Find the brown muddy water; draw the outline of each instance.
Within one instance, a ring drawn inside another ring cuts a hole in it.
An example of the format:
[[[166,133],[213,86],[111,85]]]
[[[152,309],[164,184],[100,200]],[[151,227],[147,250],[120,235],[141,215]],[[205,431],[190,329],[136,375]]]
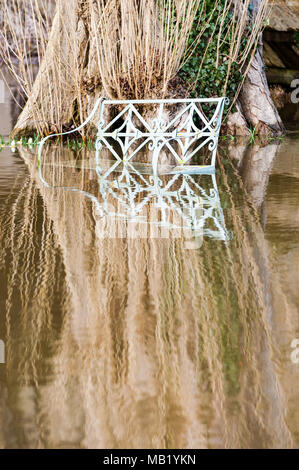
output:
[[[116,185],[117,171],[104,180],[97,175],[93,152],[87,151],[76,153],[61,147],[47,149],[41,177],[36,166],[36,149],[3,150],[0,154],[0,336],[5,350],[5,363],[0,365],[0,448],[299,448],[299,365],[293,341],[299,337],[299,137],[294,135],[265,147],[221,143],[215,184],[210,175],[182,178],[171,184],[171,177],[163,176],[154,191],[147,188],[154,183],[147,174],[133,176],[141,188],[134,196],[135,183],[127,175]],[[2,133],[7,122],[2,113]],[[160,191],[168,186],[169,194]]]

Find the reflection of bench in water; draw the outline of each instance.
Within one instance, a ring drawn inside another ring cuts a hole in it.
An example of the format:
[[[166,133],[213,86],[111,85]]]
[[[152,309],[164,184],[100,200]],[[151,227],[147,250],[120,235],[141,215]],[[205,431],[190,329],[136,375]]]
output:
[[[152,175],[146,165],[118,162],[114,164],[106,160],[100,160],[95,167],[98,183],[98,194],[94,195],[74,187],[62,187],[82,194],[91,200],[101,221],[98,225],[98,236],[102,238],[183,238],[197,241],[204,236],[218,240],[227,241],[229,237],[225,225],[224,217],[220,202],[215,174],[200,175],[186,174],[178,174]],[[49,187],[54,187],[45,181],[43,164],[39,166],[40,176],[43,183]],[[61,176],[61,166],[56,167]],[[205,186],[201,183],[205,177]],[[53,182],[53,173],[50,178]]]
[[[49,136],[42,140],[39,150],[39,162],[41,159],[42,149],[45,142],[51,137],[66,135],[82,129],[95,115],[100,105],[96,150],[98,154],[104,144],[118,161],[131,161],[142,149],[147,147],[152,153],[152,164],[154,173],[157,174],[158,161],[161,150],[165,149],[176,163],[175,171],[185,172],[193,157],[198,156],[198,152],[203,148],[207,148],[211,155],[211,161],[209,165],[202,165],[192,166],[194,172],[197,168],[198,172],[214,169],[219,135],[224,107],[227,102],[227,98],[214,98],[208,99],[156,100],[112,100],[98,99],[94,109],[86,121],[76,129],[65,133]],[[107,114],[106,108],[113,109],[116,115],[108,124],[104,118]],[[150,108],[151,119],[143,117],[141,109],[145,109]]]

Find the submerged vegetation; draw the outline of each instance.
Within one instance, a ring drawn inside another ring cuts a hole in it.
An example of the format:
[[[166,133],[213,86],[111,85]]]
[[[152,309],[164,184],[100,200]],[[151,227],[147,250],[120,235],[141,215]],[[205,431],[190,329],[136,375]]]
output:
[[[19,147],[24,147],[33,148],[39,145],[41,141],[39,134],[34,134],[34,137],[22,137],[18,140],[12,139],[13,138],[6,139],[0,134],[0,153],[4,148],[10,147],[13,152]],[[77,151],[83,149],[95,150],[95,142],[92,138],[82,139],[69,139],[71,138],[62,139],[62,137],[57,137],[54,141],[54,145],[58,145],[64,142],[67,148],[71,150]]]
[[[208,97],[228,95],[234,103],[250,66],[267,12],[267,0],[261,0],[256,11],[252,12],[250,0],[235,1],[231,0],[139,0],[71,0],[67,3],[60,0],[34,2],[30,0],[3,0],[1,7],[4,24],[0,33],[0,57],[20,86],[23,102],[27,103],[18,123],[19,136],[37,131],[41,135],[68,130],[75,124],[81,123],[89,113],[96,98],[100,95],[118,99],[180,97],[192,94],[201,97]],[[32,68],[32,53],[39,70],[36,80]]]

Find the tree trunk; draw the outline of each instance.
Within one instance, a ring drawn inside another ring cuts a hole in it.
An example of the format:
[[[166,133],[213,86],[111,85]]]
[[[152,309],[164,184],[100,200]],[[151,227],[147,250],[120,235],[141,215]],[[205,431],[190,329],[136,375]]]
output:
[[[96,47],[95,40],[90,33],[89,23],[98,19],[93,17],[95,13],[84,0],[70,0],[66,2],[58,0],[52,28],[45,55],[29,98],[18,120],[13,133],[15,137],[26,134],[31,134],[37,130],[41,133],[61,132],[77,124],[83,122],[92,109],[96,100],[102,93],[101,83],[98,78],[96,58]],[[96,117],[92,124],[96,126]]]
[[[256,134],[262,134],[278,136],[284,133],[285,129],[276,107],[271,97],[266,75],[264,70],[262,34],[261,34],[256,52],[236,103],[237,111],[229,115],[224,128],[225,134],[242,135],[248,135],[251,129],[255,129]],[[252,22],[254,22],[262,0],[252,0]]]
[[[271,97],[269,88],[263,67],[264,67],[262,56],[262,44],[258,50],[246,78],[239,97],[239,102],[241,107],[242,113],[250,127],[254,128],[258,134],[266,134],[281,135],[284,133],[285,129],[280,117]]]
[[[258,47],[240,94],[239,99],[240,110],[247,122],[249,127],[254,128],[258,134],[279,135],[283,134],[285,130],[284,126],[271,97],[267,80],[264,69],[263,54],[263,50],[262,33],[259,39]],[[260,0],[253,0],[252,5],[253,9],[252,14],[252,21],[254,21],[260,5]]]

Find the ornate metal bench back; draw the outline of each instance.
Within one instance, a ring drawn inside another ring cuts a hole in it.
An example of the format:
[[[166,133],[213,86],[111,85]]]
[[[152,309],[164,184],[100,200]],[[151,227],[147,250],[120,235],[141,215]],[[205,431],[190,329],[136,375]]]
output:
[[[214,99],[150,100],[103,100],[101,105],[96,148],[100,151],[103,144],[108,148],[117,160],[130,161],[143,148],[148,145],[149,149],[153,151],[153,162],[154,173],[157,173],[157,165],[160,151],[163,147],[170,151],[178,165],[177,169],[184,169],[186,165],[201,148],[207,146],[211,153],[211,164],[200,168],[214,168],[215,164],[218,141],[224,107],[228,102],[227,98],[212,98]],[[146,120],[137,109],[144,105],[157,106],[157,115],[150,121]],[[105,109],[108,106],[124,107],[107,125],[104,121]],[[175,111],[178,107],[177,114],[168,122],[163,119],[165,108],[173,106]],[[213,114],[207,117],[203,111],[202,106],[214,106]],[[112,138],[118,143],[122,153],[122,158],[111,142]],[[171,142],[176,142],[175,147]]]
[[[149,150],[153,151],[152,161],[154,174],[157,174],[157,167],[160,150],[164,147],[173,155],[178,165],[175,169],[181,172],[188,171],[187,163],[206,145],[211,153],[211,165],[192,166],[192,170],[196,169],[200,172],[214,171],[218,141],[224,107],[228,102],[227,98],[167,100],[107,100],[100,97],[85,122],[75,129],[64,133],[54,134],[45,137],[40,144],[38,154],[38,161],[41,165],[42,151],[45,142],[52,137],[67,135],[82,129],[93,119],[100,105],[100,118],[98,124],[98,132],[96,146],[96,158],[98,159],[101,148],[103,144],[109,149],[118,162],[131,160],[142,148],[148,145]],[[157,115],[149,123],[142,117],[137,108],[146,105],[157,106]],[[108,124],[104,122],[105,106],[125,106]],[[168,122],[163,119],[165,107],[172,105],[178,107],[178,113]],[[212,104],[215,108],[211,116],[207,117],[201,108]],[[111,138],[118,142],[122,152],[122,159],[110,142]],[[120,126],[115,129],[117,122],[121,122]],[[177,146],[170,145],[174,140]]]

